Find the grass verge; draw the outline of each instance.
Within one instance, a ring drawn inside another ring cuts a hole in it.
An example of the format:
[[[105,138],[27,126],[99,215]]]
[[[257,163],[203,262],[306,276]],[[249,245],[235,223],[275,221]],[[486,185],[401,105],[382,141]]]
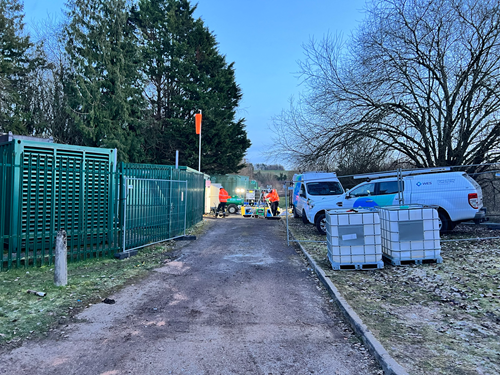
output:
[[[489,240],[456,242],[442,242],[441,247],[442,264],[433,264],[398,266],[385,265],[383,269],[364,271],[333,270],[327,257],[327,244],[304,242],[301,244],[311,255],[372,332],[396,361],[402,365],[412,374],[451,374],[455,375],[476,374],[500,374],[500,239]],[[298,220],[290,220],[290,228],[296,239],[301,240],[325,241],[325,236],[319,236],[312,226],[305,226]],[[483,229],[462,225],[443,238],[499,237],[500,232],[477,233]]]
[[[68,285],[63,287],[55,287],[54,282],[54,273],[53,266],[46,266],[35,268],[12,269],[0,274],[0,348],[12,348],[18,346],[25,340],[47,336],[52,329],[59,324],[65,324],[71,321],[76,314],[84,308],[101,301],[121,288],[146,276],[151,270],[160,266],[174,257],[175,241],[169,241],[140,249],[136,256],[122,260],[111,258],[92,259],[68,264]],[[204,222],[200,222],[186,232],[190,235],[198,235],[204,230]],[[45,297],[27,293],[28,290],[46,293]]]

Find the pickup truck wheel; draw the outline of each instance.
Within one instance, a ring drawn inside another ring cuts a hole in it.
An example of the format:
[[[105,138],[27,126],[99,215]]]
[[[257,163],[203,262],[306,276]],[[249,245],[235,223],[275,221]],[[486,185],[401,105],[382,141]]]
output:
[[[439,229],[441,234],[446,233],[450,231],[455,227],[454,223],[450,220],[446,212],[441,210],[439,212],[438,210],[439,220]]]
[[[321,214],[316,218],[315,225],[317,230],[320,234],[325,235],[326,233],[326,218],[325,214]]]
[[[297,209],[294,205],[293,207],[293,217],[295,218],[299,218],[301,217],[297,211]]]
[[[237,206],[233,204],[230,204],[227,208],[228,213],[231,214],[236,214],[237,210]]]
[[[305,210],[303,210],[302,213],[302,221],[304,224],[308,224],[309,222],[306,215]]]

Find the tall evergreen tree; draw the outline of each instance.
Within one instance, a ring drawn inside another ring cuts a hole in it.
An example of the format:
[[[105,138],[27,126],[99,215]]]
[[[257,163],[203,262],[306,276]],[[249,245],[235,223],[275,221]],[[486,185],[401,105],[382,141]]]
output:
[[[24,20],[23,5],[17,0],[0,0],[0,131],[11,131],[17,134],[32,134],[33,129],[29,129],[27,125],[30,119],[31,112],[29,106],[29,86],[30,73],[38,66],[43,65],[43,60],[34,47],[24,29]]]
[[[227,64],[224,57],[218,52],[216,38],[204,25],[201,19],[196,20],[192,17],[196,7],[192,7],[188,0],[139,0],[137,8],[133,10],[133,19],[141,33],[144,68],[143,72],[148,81],[146,94],[151,112],[146,143],[146,154],[150,161],[156,163],[172,164],[175,159],[175,151],[180,150],[180,163],[194,167],[198,165],[198,137],[195,133],[194,116],[201,109],[203,113],[202,132],[202,170],[207,173],[225,173],[236,172],[242,167],[240,163],[250,144],[245,129],[243,119],[236,119],[235,111],[241,98],[241,91],[235,81],[233,64]]]
[[[81,135],[82,144],[89,146],[117,148],[121,161],[138,161],[142,160],[141,144],[144,103],[142,97],[143,85],[139,71],[140,56],[132,25],[128,22],[129,14],[126,0],[69,0],[68,5],[70,21],[65,31],[67,42],[66,48],[70,66],[70,83],[66,88],[70,110],[74,117],[76,126]]]

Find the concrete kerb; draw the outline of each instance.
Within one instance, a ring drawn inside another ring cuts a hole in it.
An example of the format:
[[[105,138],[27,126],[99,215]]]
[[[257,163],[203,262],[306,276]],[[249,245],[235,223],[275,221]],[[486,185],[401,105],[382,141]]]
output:
[[[299,247],[320,280],[333,298],[335,302],[355,333],[359,336],[372,355],[376,358],[386,375],[408,375],[407,371],[393,359],[382,345],[374,336],[356,313],[342,296],[336,287],[326,275],[323,269],[319,267],[312,257],[303,247],[299,242],[295,242]],[[291,238],[296,241],[292,234],[290,233]]]

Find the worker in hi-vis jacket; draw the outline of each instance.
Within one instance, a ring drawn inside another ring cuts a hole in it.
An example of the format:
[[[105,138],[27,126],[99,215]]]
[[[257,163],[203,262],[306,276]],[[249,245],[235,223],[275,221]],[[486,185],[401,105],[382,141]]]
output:
[[[226,203],[227,201],[230,197],[227,191],[221,185],[219,192],[219,202],[220,202],[217,208],[215,217],[217,218],[220,210],[222,211],[223,215],[225,215],[225,209]]]
[[[270,193],[269,193],[264,197],[267,199],[269,199],[271,208],[272,215],[275,216],[277,215],[277,211],[279,203],[279,196],[276,190],[277,189],[272,189]]]

